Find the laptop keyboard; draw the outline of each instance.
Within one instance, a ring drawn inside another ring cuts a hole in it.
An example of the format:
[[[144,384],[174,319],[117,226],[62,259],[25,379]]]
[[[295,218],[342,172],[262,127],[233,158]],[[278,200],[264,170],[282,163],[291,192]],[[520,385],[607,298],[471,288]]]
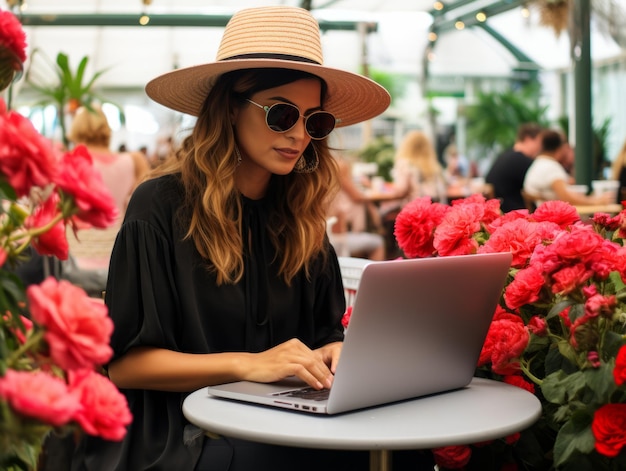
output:
[[[323,401],[328,399],[329,394],[330,390],[328,389],[317,390],[311,387],[307,387],[298,389],[275,393],[272,395],[276,396],[289,397],[293,397],[307,399],[317,401]]]

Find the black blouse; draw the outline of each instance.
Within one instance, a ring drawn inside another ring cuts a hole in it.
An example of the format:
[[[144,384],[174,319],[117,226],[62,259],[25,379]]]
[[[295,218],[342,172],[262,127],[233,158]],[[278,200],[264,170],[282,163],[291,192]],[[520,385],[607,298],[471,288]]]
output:
[[[189,353],[211,353],[235,351],[259,352],[296,336],[312,349],[343,338],[341,319],[346,304],[336,255],[327,240],[329,255],[316,258],[309,280],[300,272],[288,287],[278,274],[275,251],[266,232],[272,207],[267,199],[251,200],[243,197],[243,231],[251,245],[244,251],[245,275],[240,283],[218,286],[191,240],[184,240],[185,226],[177,223],[177,211],[181,206],[183,190],[176,176],[166,176],[143,183],[134,193],[113,250],[105,299],[116,328],[110,341],[116,358],[122,356],[132,347],[149,346]],[[91,438],[82,443],[83,465],[73,469],[133,470],[154,469],[192,470],[201,450],[202,439],[188,423],[180,410],[186,394],[144,390],[123,390],[134,418],[124,442],[115,444]]]

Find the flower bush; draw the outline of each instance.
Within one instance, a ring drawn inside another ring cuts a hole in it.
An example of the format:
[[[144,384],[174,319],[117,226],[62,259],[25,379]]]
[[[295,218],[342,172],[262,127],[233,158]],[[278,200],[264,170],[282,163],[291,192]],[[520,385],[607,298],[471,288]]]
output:
[[[68,258],[67,230],[90,227],[104,228],[112,224],[117,216],[116,205],[95,168],[86,147],[78,147],[70,152],[55,151],[53,144],[38,133],[27,118],[7,109],[4,101],[0,99],[0,445],[0,470],[36,470],[44,439],[51,433],[70,433],[77,430],[113,441],[121,441],[132,418],[125,398],[99,370],[112,356],[109,342],[113,327],[105,305],[99,300],[88,297],[84,290],[66,281],[48,277],[41,284],[26,286],[16,274],[17,265],[27,261],[31,248],[42,255],[51,255],[63,260]],[[23,32],[16,18],[10,12],[0,11],[0,49],[12,49],[11,60],[25,58]],[[0,53],[0,74],[15,70],[12,64],[6,65]]]
[[[626,469],[626,268],[626,210],[615,216],[597,213],[592,220],[583,222],[574,207],[562,201],[545,202],[531,214],[525,209],[501,214],[498,199],[487,200],[479,194],[453,202],[450,206],[431,202],[430,198],[419,198],[406,205],[397,217],[394,232],[399,246],[409,258],[499,252],[512,252],[513,260],[499,306],[496,310],[477,365],[477,375],[503,381],[523,388],[537,395],[543,406],[542,417],[534,426],[516,435],[492,442],[433,450],[436,462],[442,469],[506,469],[611,470]]]

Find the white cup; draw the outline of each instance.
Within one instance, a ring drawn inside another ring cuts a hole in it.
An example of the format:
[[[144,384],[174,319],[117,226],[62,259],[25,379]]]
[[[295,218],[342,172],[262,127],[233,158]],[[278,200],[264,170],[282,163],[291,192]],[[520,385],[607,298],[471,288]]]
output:
[[[617,194],[621,183],[617,180],[594,180],[590,183],[592,184],[593,194],[596,196],[601,196],[607,193],[610,193],[613,201],[617,201]]]

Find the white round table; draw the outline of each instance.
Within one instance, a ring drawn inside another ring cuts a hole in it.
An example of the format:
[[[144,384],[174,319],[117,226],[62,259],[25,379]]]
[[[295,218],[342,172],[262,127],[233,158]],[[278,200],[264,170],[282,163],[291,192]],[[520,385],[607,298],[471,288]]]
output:
[[[370,470],[387,471],[391,469],[390,450],[411,449],[426,449],[452,445],[469,444],[502,437],[523,430],[535,422],[541,414],[541,402],[528,391],[500,382],[475,377],[469,385],[462,389],[387,405],[331,416],[323,416],[282,409],[247,404],[213,397],[203,388],[190,394],[183,403],[183,413],[190,422],[204,430],[226,436],[270,444],[325,449],[370,450]]]

